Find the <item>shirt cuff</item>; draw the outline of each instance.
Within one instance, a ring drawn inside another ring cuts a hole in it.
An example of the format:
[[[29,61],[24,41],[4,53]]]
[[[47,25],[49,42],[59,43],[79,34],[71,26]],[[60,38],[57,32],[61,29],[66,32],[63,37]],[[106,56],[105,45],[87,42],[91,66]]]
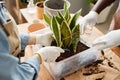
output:
[[[37,56],[36,55],[34,56],[33,57],[28,59],[24,62],[22,63],[27,63],[28,64],[34,68],[36,72],[37,73],[35,77],[37,77],[40,69],[40,62]]]
[[[21,45],[21,49],[24,50],[28,43],[29,36],[27,35],[29,34],[21,33],[20,33]]]

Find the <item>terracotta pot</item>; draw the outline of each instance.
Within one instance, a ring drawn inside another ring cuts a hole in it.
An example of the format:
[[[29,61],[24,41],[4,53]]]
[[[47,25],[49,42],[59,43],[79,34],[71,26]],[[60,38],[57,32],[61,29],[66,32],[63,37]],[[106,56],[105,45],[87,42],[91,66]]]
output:
[[[38,19],[43,19],[44,9],[43,5],[43,1],[39,2],[37,2],[36,5],[36,15]]]

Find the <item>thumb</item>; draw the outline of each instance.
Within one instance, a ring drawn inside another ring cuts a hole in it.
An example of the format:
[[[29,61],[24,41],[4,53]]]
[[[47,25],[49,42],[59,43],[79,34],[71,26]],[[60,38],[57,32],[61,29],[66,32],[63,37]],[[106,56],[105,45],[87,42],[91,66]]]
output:
[[[105,40],[97,39],[93,42],[92,46],[95,47],[97,47],[98,50],[102,50],[106,48],[106,45],[107,41]]]
[[[55,49],[61,53],[64,53],[64,50],[62,48],[58,47],[54,47],[54,49]]]
[[[50,31],[46,32],[42,35],[44,36],[45,35],[52,36],[52,32]]]
[[[81,34],[84,34],[85,30],[86,23],[85,25],[85,23],[81,23],[83,24],[80,24],[80,28]]]
[[[93,41],[93,46],[104,44],[107,42],[105,41],[95,41],[94,43]]]

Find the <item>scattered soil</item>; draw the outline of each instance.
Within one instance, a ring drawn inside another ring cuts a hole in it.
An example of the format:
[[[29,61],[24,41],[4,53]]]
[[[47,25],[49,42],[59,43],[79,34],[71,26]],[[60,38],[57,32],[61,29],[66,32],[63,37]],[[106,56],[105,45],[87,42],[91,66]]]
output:
[[[105,65],[104,62],[105,61],[107,61],[107,65],[110,67],[119,71],[119,69],[115,67],[115,66],[111,61],[112,57],[111,56],[109,60],[107,57],[103,54],[105,54],[104,51],[101,51],[102,55],[102,58],[101,58],[95,62],[85,67],[85,71],[83,73],[84,76],[89,76],[94,74],[98,74],[103,73],[106,71],[103,69],[101,69],[99,64],[104,65]],[[104,78],[104,76],[96,79],[94,80],[103,80]]]
[[[84,76],[88,76],[94,74],[102,73],[106,71],[102,70],[101,69],[100,71],[99,66],[98,64],[102,64],[103,60],[97,60],[97,61],[85,67],[85,71],[83,73]]]
[[[117,67],[116,68],[113,62],[111,62],[112,58],[111,56],[109,60],[106,56],[103,55],[104,53],[104,51],[101,51],[103,58],[104,56],[104,60],[108,60],[107,61],[108,66],[119,71],[120,71]]]
[[[66,80],[63,78],[59,79],[62,80]]]
[[[64,0],[51,0],[47,1],[45,5],[50,8],[53,9],[63,9],[64,7]]]

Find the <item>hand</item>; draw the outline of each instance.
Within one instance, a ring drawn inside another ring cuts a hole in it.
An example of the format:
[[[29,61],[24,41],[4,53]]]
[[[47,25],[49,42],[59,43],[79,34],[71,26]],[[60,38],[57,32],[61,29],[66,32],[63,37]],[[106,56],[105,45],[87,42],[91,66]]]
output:
[[[51,28],[47,28],[42,32],[41,30],[42,34],[40,34],[36,35],[36,44],[39,44],[43,46],[50,46],[53,39],[52,33],[50,29]]]
[[[103,45],[99,47],[100,50],[111,47],[116,46],[120,44],[120,34],[119,36],[120,32],[120,28],[119,30],[115,30],[110,32],[103,36],[98,38],[93,42],[93,46],[100,45],[102,44]]]
[[[92,30],[92,27],[96,24],[98,16],[98,14],[94,11],[90,11],[86,16],[81,19],[81,18],[77,20],[77,24],[80,24],[81,35],[82,34],[85,32],[85,28],[88,24]]]
[[[62,48],[53,46],[47,46],[42,48],[36,53],[39,53],[42,58],[42,62],[43,61],[51,62],[52,60],[52,62],[56,60],[58,56],[59,58],[60,54],[60,53],[64,53],[64,50]]]

